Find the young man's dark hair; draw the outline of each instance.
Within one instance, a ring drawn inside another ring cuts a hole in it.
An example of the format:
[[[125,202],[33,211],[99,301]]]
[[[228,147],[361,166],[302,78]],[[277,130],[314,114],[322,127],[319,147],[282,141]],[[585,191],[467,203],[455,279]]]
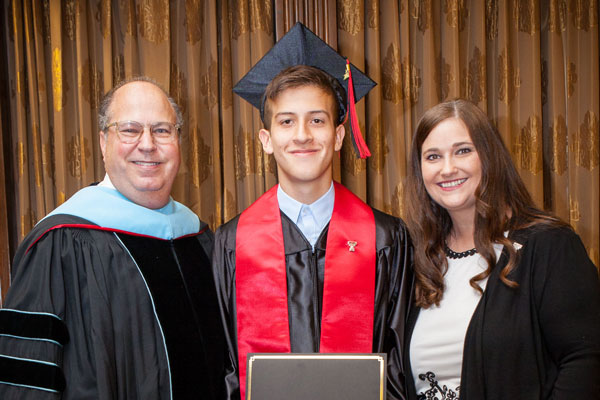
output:
[[[272,102],[276,99],[278,95],[288,89],[304,86],[316,86],[332,96],[333,104],[333,115],[337,117],[336,124],[338,125],[344,122],[346,114],[346,106],[347,99],[345,90],[335,78],[318,68],[305,65],[297,65],[282,70],[267,86],[263,96],[264,110],[263,121],[264,125],[267,130],[271,129],[272,109]]]

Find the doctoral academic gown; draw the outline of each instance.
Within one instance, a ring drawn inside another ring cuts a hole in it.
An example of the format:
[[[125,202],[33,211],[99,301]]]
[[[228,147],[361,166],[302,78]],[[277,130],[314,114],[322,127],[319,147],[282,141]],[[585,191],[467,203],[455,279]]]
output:
[[[388,353],[388,399],[403,399],[404,381],[401,373],[403,333],[409,299],[412,252],[406,228],[401,220],[373,209],[376,232],[376,279],[372,352]],[[282,212],[281,216],[286,262],[288,308],[291,351],[295,353],[306,353],[319,352],[321,316],[324,281],[325,253],[329,224],[324,228],[313,248],[295,224]],[[219,228],[216,233],[213,257],[213,267],[222,317],[226,326],[226,334],[232,367],[226,373],[227,399],[239,400],[238,355],[236,321],[235,277],[236,267],[236,234],[239,216]],[[265,323],[269,322],[269,316],[265,314]]]
[[[99,225],[77,216],[57,213],[37,224],[18,249],[13,266],[13,282],[0,315],[0,398],[7,399],[223,399],[223,365],[226,352],[210,266],[210,253],[214,237],[203,222],[192,233],[167,239],[123,230]],[[103,197],[107,189],[91,193],[97,202],[89,208],[105,206],[127,225],[127,215],[118,216],[120,210],[125,209],[133,223],[145,223],[143,216],[136,220],[129,203],[117,208]],[[195,217],[188,209],[181,218]]]

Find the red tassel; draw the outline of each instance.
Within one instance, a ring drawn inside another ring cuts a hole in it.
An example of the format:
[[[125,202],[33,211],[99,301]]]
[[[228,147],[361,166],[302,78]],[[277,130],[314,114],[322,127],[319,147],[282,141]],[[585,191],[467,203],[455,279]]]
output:
[[[349,60],[347,59],[346,71],[348,76],[348,110],[350,117],[351,136],[354,146],[358,153],[360,158],[370,157],[371,153],[367,146],[366,142],[364,141],[362,133],[360,129],[359,122],[356,113],[354,91],[352,76]]]

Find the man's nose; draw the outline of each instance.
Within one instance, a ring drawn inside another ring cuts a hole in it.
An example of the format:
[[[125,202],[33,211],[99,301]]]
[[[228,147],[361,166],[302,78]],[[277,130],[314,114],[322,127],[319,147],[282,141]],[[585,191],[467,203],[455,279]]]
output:
[[[151,132],[151,128],[145,126],[142,133],[138,143],[138,148],[142,150],[152,150],[156,148],[156,144],[154,140],[154,138]]]
[[[309,141],[312,140],[312,133],[309,127],[307,126],[308,122],[304,122],[299,124],[298,128],[295,133],[294,138],[296,142],[304,143]]]

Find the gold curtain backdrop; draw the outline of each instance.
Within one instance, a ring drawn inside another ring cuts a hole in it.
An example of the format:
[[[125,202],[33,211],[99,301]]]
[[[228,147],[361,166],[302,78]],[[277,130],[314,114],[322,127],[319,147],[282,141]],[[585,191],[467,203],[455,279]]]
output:
[[[372,206],[400,217],[411,135],[422,112],[439,102],[461,96],[478,104],[497,125],[526,184],[538,205],[568,221],[582,238],[593,263],[600,265],[599,30],[598,0],[340,0],[336,1],[298,0],[1,0],[2,43],[0,120],[3,128],[0,159],[0,232],[0,275],[3,296],[9,283],[9,260],[18,244],[37,221],[79,189],[103,178],[104,172],[98,141],[96,114],[99,100],[118,80],[136,75],[148,75],[164,86],[183,108],[185,121],[182,139],[182,164],[172,196],[194,210],[213,229],[235,216],[277,181],[274,159],[264,155],[256,134],[262,125],[257,111],[232,93],[232,87],[296,21],[301,21],[379,84],[357,107],[359,118],[373,156],[366,161],[356,159],[348,139],[334,165],[334,176]]]

